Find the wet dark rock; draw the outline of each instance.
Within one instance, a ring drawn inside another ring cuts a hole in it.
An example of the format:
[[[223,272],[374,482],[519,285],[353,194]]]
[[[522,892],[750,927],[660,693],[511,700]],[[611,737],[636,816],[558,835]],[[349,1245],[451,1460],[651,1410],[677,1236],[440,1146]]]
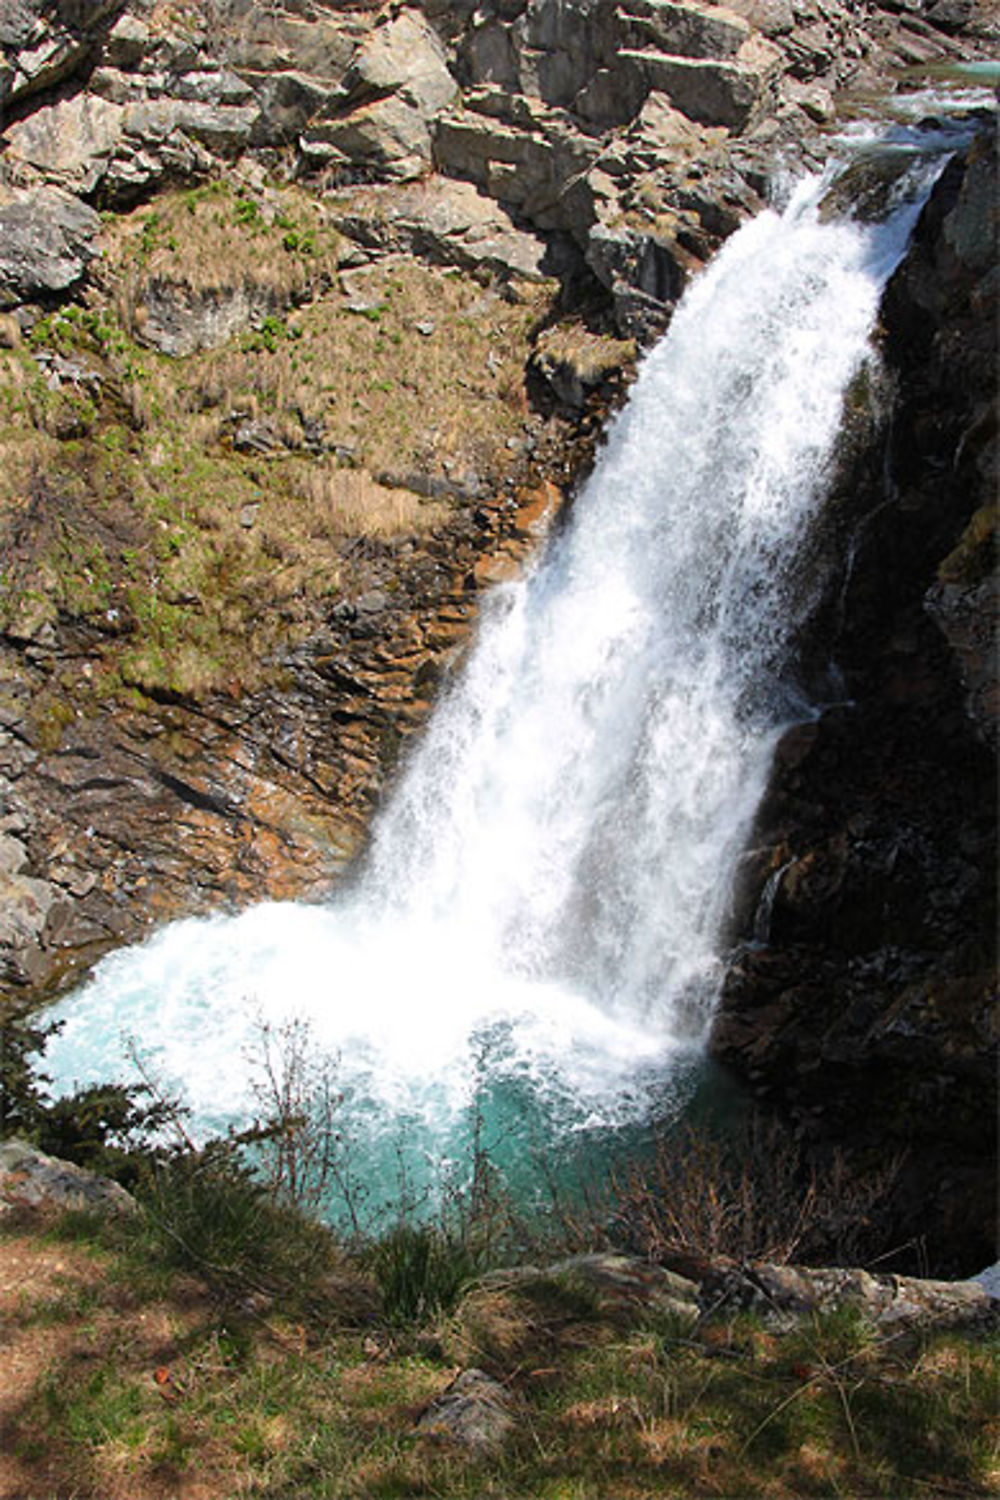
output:
[[[787,1108],[816,1140],[834,1140],[863,1159],[906,1154],[893,1200],[897,1240],[920,1235],[937,1268],[968,1271],[989,1258],[994,1222],[995,986],[996,769],[987,745],[995,740],[996,678],[993,496],[996,488],[995,370],[996,286],[985,246],[996,201],[995,160],[985,142],[949,166],[924,211],[913,245],[884,296],[885,358],[897,389],[892,424],[850,467],[843,494],[854,508],[851,570],[842,580],[836,613],[821,620],[819,641],[841,668],[844,703],[784,737],[759,816],[737,930],[747,940],[729,971],[713,1041],[714,1052],[750,1080],[755,1093]]]

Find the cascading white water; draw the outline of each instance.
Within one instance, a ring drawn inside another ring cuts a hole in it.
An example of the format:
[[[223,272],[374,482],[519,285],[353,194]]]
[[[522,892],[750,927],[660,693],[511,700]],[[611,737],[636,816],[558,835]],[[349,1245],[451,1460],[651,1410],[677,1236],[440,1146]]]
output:
[[[677,1063],[700,1044],[720,969],[719,934],[735,858],[761,792],[775,735],[804,709],[790,684],[789,643],[809,597],[800,561],[825,482],[846,386],[864,359],[883,281],[898,259],[917,210],[911,202],[880,226],[820,223],[817,182],[800,187],[783,215],[768,211],[735,235],[683,300],[666,337],[650,355],[567,524],[523,580],[498,589],[487,604],[472,659],[441,705],[376,828],[368,867],[353,892],[329,906],[265,905],[231,918],[180,922],[100,963],[91,980],[57,1010],[66,1023],[47,1060],[60,1086],[123,1075],[121,1033],[134,1036],[151,1070],[181,1092],[206,1130],[252,1114],[250,1050],[257,1021],[307,1017],[317,1044],[338,1056],[346,1124],[373,1169],[402,1138],[411,1156],[441,1159],[458,1150],[473,1099],[523,1151],[525,1120],[544,1140],[641,1119],[661,1102]]]

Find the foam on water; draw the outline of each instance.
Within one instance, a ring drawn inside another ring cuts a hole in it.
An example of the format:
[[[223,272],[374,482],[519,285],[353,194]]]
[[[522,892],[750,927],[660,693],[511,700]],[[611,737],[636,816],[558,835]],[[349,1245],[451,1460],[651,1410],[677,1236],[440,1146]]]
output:
[[[252,1054],[256,1023],[308,1017],[316,1043],[338,1058],[348,1122],[375,1155],[390,1138],[429,1158],[453,1155],[472,1108],[486,1094],[515,1155],[525,1119],[547,1139],[639,1121],[662,1104],[680,1062],[702,1043],[720,976],[720,936],[734,863],[761,792],[776,734],[806,710],[789,658],[794,632],[818,585],[812,536],[847,384],[865,359],[882,284],[899,257],[918,207],[909,201],[885,225],[821,224],[817,211],[822,183],[802,185],[782,215],[770,210],[736,234],[683,300],[666,337],[649,356],[565,528],[524,577],[491,596],[467,668],[445,696],[376,827],[368,863],[351,892],[330,906],[265,904],[233,917],[181,922],[101,962],[90,981],[58,1008],[67,1025],[48,1057],[60,1087],[126,1073],[120,1036],[134,1036],[151,1070],[185,1095],[202,1130],[245,1119],[254,1111]]]

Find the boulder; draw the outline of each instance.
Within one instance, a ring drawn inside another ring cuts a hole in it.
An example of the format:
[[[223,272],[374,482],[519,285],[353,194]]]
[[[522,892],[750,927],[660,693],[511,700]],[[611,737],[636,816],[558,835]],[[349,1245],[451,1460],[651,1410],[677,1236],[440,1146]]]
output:
[[[561,229],[583,238],[594,216],[580,218],[587,208],[571,195],[575,184],[594,166],[600,154],[600,143],[582,133],[567,113],[524,98],[510,102],[501,90],[483,89],[465,97],[464,108],[441,115],[435,131],[435,162],[441,171],[474,182],[491,197],[510,205],[541,229]]]
[[[105,100],[112,104],[123,105],[145,101],[151,94],[150,80],[145,76],[108,66],[101,66],[94,69],[88,79],[88,92],[91,96]]]
[[[714,1317],[737,1308],[753,1310],[776,1331],[789,1331],[819,1315],[850,1308],[879,1333],[961,1330],[984,1333],[1000,1326],[1000,1303],[976,1280],[951,1282],[903,1276],[874,1275],[860,1269],[807,1267],[772,1264],[737,1266],[716,1263],[700,1282],[701,1303]]]
[[[290,144],[304,132],[312,120],[327,110],[339,95],[339,88],[328,81],[294,69],[289,69],[278,73],[253,75],[256,102],[259,113],[251,134],[251,145],[268,146]]]
[[[603,131],[625,125],[634,120],[641,109],[649,93],[649,84],[643,69],[622,53],[616,58],[614,66],[597,68],[587,82],[577,93],[572,102],[572,113],[592,129]]]
[[[33,299],[63,292],[78,283],[97,252],[96,238],[101,226],[99,215],[75,197],[51,187],[45,186],[17,195],[12,202],[0,207],[0,307],[10,307]]]
[[[332,226],[360,245],[378,252],[410,252],[439,265],[451,265],[474,271],[481,270],[504,277],[545,278],[546,239],[516,227],[507,211],[471,184],[435,176],[399,189],[381,186],[361,187],[339,194],[330,209]]]
[[[353,166],[359,166],[391,179],[405,181],[420,176],[430,168],[432,154],[431,121],[454,101],[459,89],[447,66],[442,45],[426,21],[413,11],[407,10],[373,30],[357,52],[344,76],[341,94],[334,104],[331,118],[316,122],[306,133],[301,144],[307,159],[330,160],[334,154]]]
[[[405,182],[419,177],[430,169],[432,161],[432,143],[430,130],[424,114],[399,95],[390,95],[354,109],[340,118],[317,121],[306,130],[300,140],[300,149],[307,160],[322,165],[338,159],[351,168],[360,168],[384,178]]]
[[[21,840],[8,833],[0,833],[0,878],[19,874],[28,862],[27,850]]]
[[[46,926],[55,898],[55,892],[48,882],[17,873],[0,874],[0,951],[7,949],[15,952],[22,945],[37,941]]]
[[[216,67],[189,71],[172,79],[170,93],[173,98],[217,106],[250,104],[254,97],[254,89],[230,69],[225,67]]]
[[[543,1274],[591,1301],[598,1316],[627,1325],[665,1314],[692,1325],[699,1317],[698,1286],[687,1277],[660,1266],[652,1265],[635,1257],[605,1252],[576,1255],[548,1267]]]
[[[469,1369],[461,1372],[429,1406],[417,1423],[417,1433],[432,1440],[448,1442],[479,1456],[489,1456],[501,1448],[504,1441],[515,1425],[509,1396],[502,1384],[481,1370]]]
[[[238,156],[249,142],[260,113],[256,104],[216,103],[197,97],[149,98],[142,79],[105,67],[94,72],[93,87],[39,108],[7,128],[8,154],[23,178],[32,176],[78,193],[112,200],[131,197],[165,177],[181,178],[210,173],[216,158]],[[211,78],[201,91],[223,97],[246,97],[246,90],[227,81],[232,74],[188,75],[192,96],[200,90],[192,80]]]
[[[198,288],[164,277],[151,277],[144,282],[137,299],[140,315],[135,320],[134,332],[137,340],[169,356],[182,357],[200,350],[217,348],[276,310],[278,303],[273,291],[267,286],[245,284]]]
[[[465,1302],[470,1308],[497,1295],[512,1295],[525,1304],[553,1302],[564,1319],[572,1313],[579,1322],[594,1316],[626,1326],[640,1325],[655,1315],[671,1315],[693,1324],[699,1316],[698,1285],[687,1276],[633,1256],[610,1251],[578,1254],[544,1267],[520,1266],[486,1273],[466,1296]]]
[[[52,88],[81,72],[94,61],[99,51],[101,34],[112,14],[123,7],[124,0],[94,0],[72,4],[64,0],[11,0],[2,9],[0,20],[0,42],[5,64],[1,96],[18,102],[42,90]]]
[[[802,111],[809,121],[815,124],[828,124],[835,116],[835,105],[832,93],[819,83],[801,83],[789,77],[782,81],[781,91],[782,99]]]
[[[580,90],[585,87],[601,64],[613,61],[621,45],[620,25],[614,8],[587,0],[535,0],[516,24],[521,44],[521,85],[524,90],[555,106],[569,107]]]
[[[134,1199],[120,1184],[68,1162],[46,1155],[23,1140],[13,1138],[0,1142],[0,1213],[16,1208],[28,1208],[60,1212],[83,1211],[128,1215],[136,1212],[138,1207]]]
[[[125,111],[121,106],[91,92],[82,91],[73,96],[37,109],[9,127],[6,134],[8,155],[16,162],[35,171],[48,181],[82,194],[91,194],[106,172],[109,161],[123,137]]]
[[[458,68],[463,82],[471,87],[491,83],[527,95],[554,106],[576,111],[578,96],[591,87],[599,72],[620,77],[627,71],[618,58],[624,36],[615,7],[583,0],[538,0],[519,14],[492,16],[485,8],[477,15],[458,50]],[[620,113],[613,123],[628,117]]]
[[[521,60],[517,34],[510,26],[490,17],[481,17],[469,30],[464,39],[459,54],[460,77],[466,86],[488,84],[518,91],[521,85]]]
[[[368,15],[312,6],[301,14],[292,14],[286,9],[255,7],[245,15],[242,23],[227,39],[226,52],[228,65],[244,75],[279,76],[282,71],[297,70],[328,85],[340,86],[344,74],[359,45],[369,33],[371,24]]]
[[[705,152],[713,143],[706,137],[706,132],[684,114],[673,107],[665,94],[654,89],[648,95],[625,135],[629,155],[635,166],[654,170],[664,156],[669,156],[673,160],[682,155],[686,157]]]
[[[102,52],[103,60],[109,67],[128,70],[138,67],[152,50],[154,38],[149,26],[138,16],[126,10],[117,18],[105,37]]]
[[[356,53],[343,79],[343,87],[348,103],[397,93],[426,119],[453,103],[459,88],[448,68],[444,50],[432,28],[415,10],[403,10],[393,19],[375,28]]]
[[[175,135],[183,135],[221,156],[236,156],[247,143],[259,112],[255,105],[218,105],[182,99],[165,98],[133,104],[125,110],[123,123],[126,134],[142,147],[153,148]]]
[[[651,41],[659,50],[676,55],[706,59],[731,59],[750,38],[751,29],[746,19],[735,12],[720,6],[707,6],[670,0],[627,0],[624,9],[626,20],[626,33],[633,46],[638,39]]]
[[[758,37],[752,37],[732,59],[722,61],[648,51],[624,51],[623,57],[630,59],[643,70],[651,88],[662,91],[677,109],[694,121],[708,126],[722,126],[737,133],[744,131],[764,109],[781,70],[782,57],[777,48]]]
[[[797,8],[805,12],[805,6],[796,7],[792,0],[735,0],[735,4],[731,2],[731,8],[767,36],[774,38],[787,36],[795,27]]]

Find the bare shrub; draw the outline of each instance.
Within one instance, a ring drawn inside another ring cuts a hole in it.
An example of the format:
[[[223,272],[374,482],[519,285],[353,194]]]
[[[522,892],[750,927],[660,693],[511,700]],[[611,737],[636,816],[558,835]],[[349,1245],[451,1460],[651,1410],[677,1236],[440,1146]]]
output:
[[[724,1135],[688,1123],[657,1139],[650,1160],[631,1164],[612,1178],[608,1201],[609,1217],[619,1237],[653,1261],[679,1254],[782,1263],[820,1258],[850,1264],[884,1249],[880,1241],[879,1210],[902,1166],[901,1158],[894,1158],[859,1176],[838,1150],[825,1162],[810,1160],[801,1142],[777,1121],[755,1113],[741,1130]]]
[[[292,1203],[304,1212],[322,1217],[333,1201],[342,1203],[355,1236],[361,1233],[360,1215],[365,1192],[363,1183],[353,1170],[350,1136],[343,1131],[341,1117],[344,1096],[337,1082],[337,1059],[319,1050],[308,1021],[293,1018],[277,1027],[261,1019],[249,1060],[254,1068],[253,1094],[265,1123],[257,1167],[270,1197]]]

